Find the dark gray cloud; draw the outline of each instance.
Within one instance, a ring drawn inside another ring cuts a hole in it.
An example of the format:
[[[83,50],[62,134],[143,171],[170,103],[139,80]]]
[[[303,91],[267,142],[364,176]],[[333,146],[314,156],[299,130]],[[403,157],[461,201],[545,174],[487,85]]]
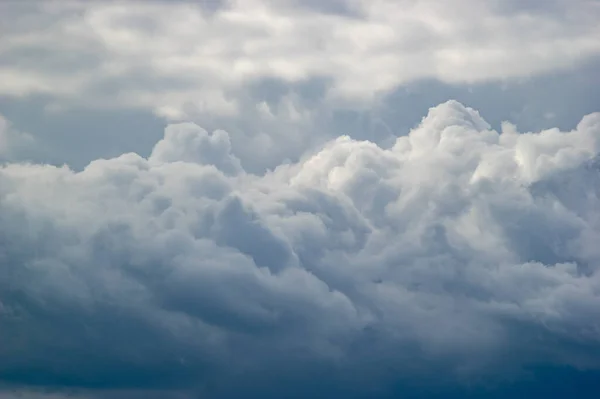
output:
[[[508,123],[499,134],[475,111],[453,100],[432,108],[419,126],[387,148],[341,136],[301,159],[263,175],[248,174],[242,167],[225,131],[210,133],[193,124],[172,124],[147,158],[134,153],[94,161],[80,172],[41,164],[7,163],[0,171],[0,381],[15,392],[40,389],[60,394],[73,392],[86,398],[117,398],[149,391],[215,398],[248,396],[273,397],[442,397],[544,391],[547,375],[574,375],[557,393],[583,386],[597,393],[592,377],[600,369],[597,324],[600,308],[597,272],[600,262],[599,188],[600,114],[587,115],[574,130],[520,134]]]

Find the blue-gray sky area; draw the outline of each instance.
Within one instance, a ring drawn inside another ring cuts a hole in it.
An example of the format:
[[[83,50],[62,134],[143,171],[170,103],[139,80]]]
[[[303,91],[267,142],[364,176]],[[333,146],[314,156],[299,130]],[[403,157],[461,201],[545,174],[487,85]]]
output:
[[[600,392],[600,2],[596,0],[387,0],[13,1],[0,1],[0,399],[409,398],[599,398]]]

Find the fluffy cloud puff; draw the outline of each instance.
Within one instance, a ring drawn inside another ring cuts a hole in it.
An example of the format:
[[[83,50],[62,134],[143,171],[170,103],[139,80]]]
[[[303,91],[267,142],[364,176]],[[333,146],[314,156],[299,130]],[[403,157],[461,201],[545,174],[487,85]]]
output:
[[[0,168],[0,380],[9,385],[97,389],[187,389],[214,397],[235,397],[234,388],[261,394],[306,397],[320,393],[381,395],[404,378],[441,384],[472,381],[499,372],[508,376],[531,363],[598,369],[600,356],[600,249],[600,114],[586,115],[574,130],[565,133],[556,129],[520,134],[508,123],[497,133],[473,110],[451,100],[432,109],[419,125],[387,150],[369,142],[340,137],[296,163],[283,165],[263,175],[248,174],[240,165],[225,131],[210,133],[194,124],[171,125],[148,159],[134,153],[94,161],[77,174],[66,167],[11,163]]]
[[[26,5],[10,2],[1,4],[3,37],[0,46],[0,94],[15,96],[46,94],[58,100],[58,105],[127,106],[150,109],[165,117],[180,120],[198,113],[233,115],[243,111],[244,103],[240,99],[248,95],[248,87],[267,78],[294,83],[321,79],[328,82],[327,97],[340,101],[363,102],[403,84],[424,79],[437,79],[450,84],[496,81],[512,78],[524,78],[581,65],[600,54],[598,18],[600,13],[597,2],[585,0],[554,0],[536,8],[536,2],[457,0],[451,3],[437,0],[348,0],[310,1],[235,0],[219,2],[160,1],[119,3],[111,2],[38,2]]]

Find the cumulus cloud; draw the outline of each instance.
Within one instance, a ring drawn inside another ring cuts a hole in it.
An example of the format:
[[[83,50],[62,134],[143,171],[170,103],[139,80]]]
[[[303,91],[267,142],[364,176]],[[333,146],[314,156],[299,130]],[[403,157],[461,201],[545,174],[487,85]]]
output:
[[[450,84],[483,82],[528,77],[579,66],[600,53],[598,19],[600,12],[597,2],[585,0],[558,0],[539,8],[534,3],[463,0],[448,3],[443,1],[351,0],[316,2],[253,0],[237,0],[225,2],[154,1],[150,2],[41,2],[25,5],[8,1],[2,4],[3,37],[0,46],[0,93],[11,96],[46,94],[57,98],[56,105],[125,106],[148,108],[165,117],[180,120],[197,113],[231,115],[243,112],[244,104],[240,99],[250,85],[268,78],[293,83],[322,79],[328,82],[327,97],[338,102],[363,103],[400,85],[424,79],[436,79]]]
[[[170,125],[148,159],[134,153],[93,161],[81,172],[50,165],[9,163],[0,170],[0,380],[8,385],[88,389],[147,389],[197,392],[212,397],[239,397],[239,389],[269,397],[316,397],[322,395],[386,396],[395,385],[436,381],[439,385],[494,380],[493,374],[512,375],[528,365],[554,365],[596,370],[600,367],[600,283],[598,271],[600,264],[600,113],[586,115],[573,131],[550,130],[520,133],[508,123],[498,133],[474,110],[452,100],[433,108],[417,127],[386,150],[371,142],[340,137],[301,158],[260,175],[243,170],[224,130],[210,133],[193,123]]]

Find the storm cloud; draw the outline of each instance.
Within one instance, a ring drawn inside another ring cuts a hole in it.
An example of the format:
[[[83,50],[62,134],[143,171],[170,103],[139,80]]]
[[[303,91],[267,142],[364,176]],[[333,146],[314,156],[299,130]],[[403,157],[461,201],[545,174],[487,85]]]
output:
[[[597,0],[507,1],[371,0],[23,1],[0,1],[0,399],[379,398],[600,398],[600,122],[600,4]]]
[[[484,388],[501,382],[527,380],[528,368],[541,366],[596,371],[600,369],[600,248],[600,113],[586,115],[572,131],[519,132],[507,122],[496,132],[476,111],[452,100],[431,108],[420,124],[388,148],[342,136],[292,162],[258,175],[244,170],[224,130],[210,132],[193,123],[171,124],[148,157],[132,153],[93,161],[81,171],[42,164],[5,162],[0,171],[0,380],[6,387],[80,392],[91,397],[119,397],[119,392],[155,391],[215,398],[257,395],[264,397],[393,397],[404,390],[417,396],[446,389]]]

